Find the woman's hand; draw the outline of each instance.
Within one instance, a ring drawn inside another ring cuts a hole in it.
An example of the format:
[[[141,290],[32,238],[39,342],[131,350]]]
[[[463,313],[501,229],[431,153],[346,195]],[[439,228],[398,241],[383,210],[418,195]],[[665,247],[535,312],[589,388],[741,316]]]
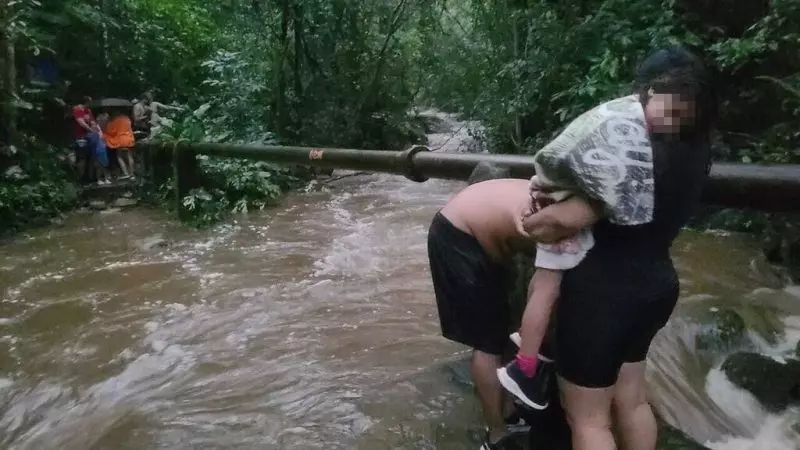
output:
[[[591,227],[601,216],[599,208],[591,204],[587,200],[577,196],[574,196],[566,200],[544,207],[537,211],[532,211],[529,204],[527,210],[522,209],[516,223],[518,232],[525,237],[534,239],[540,242],[550,244],[571,236],[575,234],[584,228]]]

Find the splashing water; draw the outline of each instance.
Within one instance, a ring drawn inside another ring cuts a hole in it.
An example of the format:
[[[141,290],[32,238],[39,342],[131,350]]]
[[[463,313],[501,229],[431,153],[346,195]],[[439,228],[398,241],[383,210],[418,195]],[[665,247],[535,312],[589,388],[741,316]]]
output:
[[[425,235],[432,216],[465,183],[435,180],[420,184],[391,175],[365,175],[324,183],[306,193],[290,195],[281,207],[236,218],[231,224],[203,231],[185,229],[160,213],[143,210],[104,215],[76,214],[61,227],[35,231],[3,247],[0,265],[0,447],[24,449],[259,448],[462,448],[474,445],[481,421],[473,392],[454,382],[450,364],[463,358],[466,349],[441,338],[428,269]],[[756,245],[741,236],[684,233],[674,251],[685,286],[681,306],[653,345],[649,376],[656,406],[668,421],[717,450],[793,448],[800,440],[786,431],[797,421],[796,410],[769,416],[715,367],[704,371],[693,349],[692,305],[752,301],[771,304],[785,312],[787,331],[781,344],[761,350],[784,355],[800,336],[798,298],[752,266]],[[436,113],[453,131],[429,135],[431,147],[446,152],[462,151],[470,145],[469,128],[477,125]]]

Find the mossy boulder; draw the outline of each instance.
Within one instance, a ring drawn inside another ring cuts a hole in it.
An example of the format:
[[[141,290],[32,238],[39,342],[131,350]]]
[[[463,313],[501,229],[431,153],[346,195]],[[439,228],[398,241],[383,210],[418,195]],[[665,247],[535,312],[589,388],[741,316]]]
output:
[[[698,350],[704,352],[711,352],[715,353],[728,351],[743,345],[747,342],[747,329],[745,321],[740,314],[732,309],[726,308],[711,308],[698,315],[698,319],[701,324],[701,328],[695,339],[695,345]]]
[[[674,427],[673,427],[657,417],[658,421],[659,429],[657,447],[658,450],[708,450],[708,448],[696,442],[686,434]]]
[[[771,345],[777,344],[779,339],[783,334],[785,325],[781,320],[777,310],[770,307],[751,303],[743,306],[737,309],[737,313],[744,319],[746,328],[750,331],[755,333]]]
[[[775,310],[765,306],[752,304],[729,307],[714,307],[701,311],[695,316],[701,327],[695,339],[695,346],[698,351],[717,355],[751,347],[749,332],[761,337],[764,341],[771,345],[776,344],[783,333],[784,326]]]
[[[800,400],[800,361],[792,360],[786,363],[782,363],[763,355],[749,352],[738,352],[729,356],[722,365],[722,370],[733,384],[751,393],[768,411],[776,413],[784,410],[791,404]]]
[[[787,269],[791,278],[800,282],[800,215],[780,213],[770,215],[768,225],[764,233],[763,250],[767,260],[772,263],[783,266]]]

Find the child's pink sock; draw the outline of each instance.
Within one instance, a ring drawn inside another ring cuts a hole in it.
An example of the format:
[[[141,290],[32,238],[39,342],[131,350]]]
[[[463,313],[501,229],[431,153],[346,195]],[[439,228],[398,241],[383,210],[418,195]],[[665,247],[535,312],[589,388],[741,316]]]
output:
[[[516,362],[518,366],[521,370],[525,376],[530,377],[534,376],[536,369],[538,361],[537,356],[528,356],[518,353],[516,356]]]

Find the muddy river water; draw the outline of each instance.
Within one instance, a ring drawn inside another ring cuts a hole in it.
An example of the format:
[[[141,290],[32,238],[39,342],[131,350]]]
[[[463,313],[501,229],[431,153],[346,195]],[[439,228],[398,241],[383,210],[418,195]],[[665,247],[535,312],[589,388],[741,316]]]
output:
[[[469,388],[458,382],[465,348],[441,339],[426,257],[426,230],[433,213],[466,183],[434,180],[419,184],[391,175],[353,176],[291,195],[277,209],[241,216],[211,230],[188,230],[163,213],[148,210],[72,215],[62,226],[32,231],[0,246],[0,448],[29,449],[450,449],[473,448],[480,431],[478,406]],[[780,310],[786,330],[778,345],[763,343],[761,351],[779,356],[794,348],[800,333],[800,288],[787,285],[762,264],[756,242],[740,236],[685,232],[673,250],[683,281],[683,300],[670,325],[658,337],[650,354],[650,378],[654,402],[666,420],[715,449],[791,449],[800,444],[790,425],[799,421],[797,410],[770,416],[747,394],[731,385],[715,366],[703,371],[691,344],[696,327],[691,317],[704,308],[755,302]],[[447,117],[454,130],[430,136],[432,146],[455,152],[470,138],[461,123]]]

